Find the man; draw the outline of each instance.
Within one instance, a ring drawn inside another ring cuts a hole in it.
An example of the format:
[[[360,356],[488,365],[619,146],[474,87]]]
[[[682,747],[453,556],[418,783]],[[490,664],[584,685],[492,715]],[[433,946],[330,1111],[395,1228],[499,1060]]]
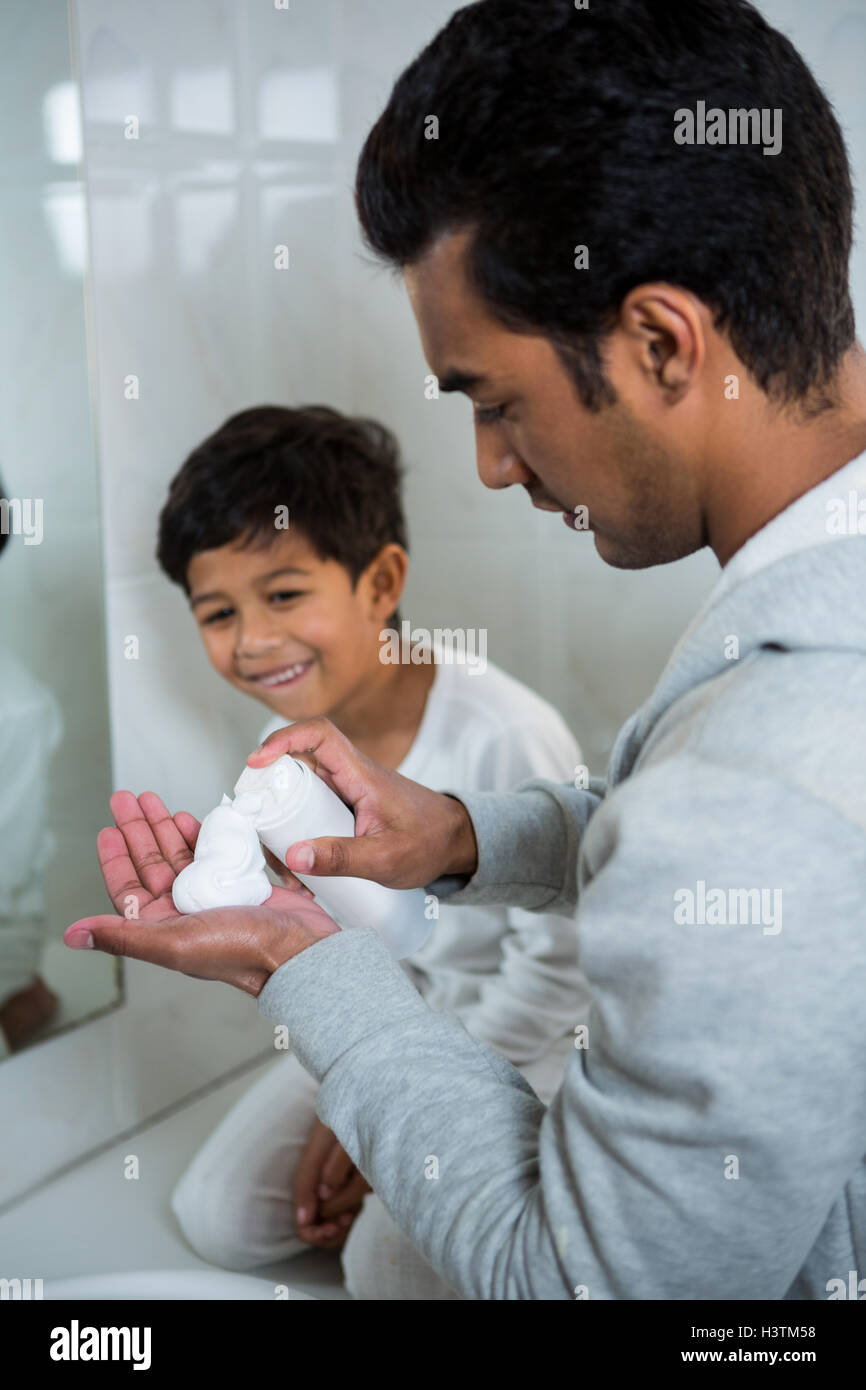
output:
[[[263,908],[173,917],[169,884],[189,858],[197,826],[146,797],[99,838],[106,881],[116,906],[130,890],[152,897],[137,924],[103,916],[75,924],[66,939],[235,984],[256,996],[320,1086],[318,1110],[405,1234],[450,1287],[465,1298],[824,1298],[866,1260],[866,1083],[861,1034],[866,990],[866,744],[861,723],[866,693],[866,543],[858,522],[866,474],[866,359],[856,339],[847,282],[853,200],[843,141],[830,107],[793,47],[741,0],[696,0],[684,7],[629,0],[577,10],[570,3],[488,0],[460,11],[400,79],[361,156],[356,196],[369,244],[403,272],[427,358],[443,389],[464,389],[475,402],[479,476],[492,488],[522,484],[533,502],[591,530],[599,554],[619,568],[667,563],[709,544],[724,568],[718,587],[681,640],[651,697],[619,732],[606,777],[581,788],[534,781],[507,795],[439,796],[375,766],[321,719],[276,732],[250,762],[302,752],[355,810],[356,838],[293,846],[288,870],[359,874],[399,888],[422,885],[456,903],[502,902],[575,914],[581,958],[594,1006],[549,1110],[513,1068],[418,996],[372,931],[338,932],[313,903],[278,890]],[[688,110],[701,115],[703,143],[682,142]],[[773,117],[773,143],[754,140],[764,127],[748,113]]]

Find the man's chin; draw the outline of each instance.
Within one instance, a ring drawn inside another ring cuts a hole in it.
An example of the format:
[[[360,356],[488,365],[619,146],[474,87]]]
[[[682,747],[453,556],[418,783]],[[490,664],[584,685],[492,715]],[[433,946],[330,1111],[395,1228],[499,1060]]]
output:
[[[626,570],[636,570],[652,567],[669,562],[676,557],[650,552],[648,549],[594,530],[593,535],[596,550],[601,559],[611,567]]]
[[[604,562],[612,567],[622,569],[631,569],[643,567],[638,561],[633,548],[626,545],[617,539],[596,530],[593,534],[594,545],[599,556]]]

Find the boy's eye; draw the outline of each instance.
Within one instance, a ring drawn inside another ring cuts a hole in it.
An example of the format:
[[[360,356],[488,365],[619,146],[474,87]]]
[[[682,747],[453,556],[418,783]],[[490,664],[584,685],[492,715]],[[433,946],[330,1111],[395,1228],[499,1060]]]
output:
[[[475,414],[475,419],[478,424],[485,425],[493,424],[504,416],[505,407],[501,405],[494,407],[483,407],[476,404],[474,408]]]
[[[225,619],[232,615],[234,610],[229,607],[224,607],[202,619],[202,625],[208,625],[216,623]]]
[[[286,601],[303,596],[303,591],[277,591],[268,596],[273,600]]]

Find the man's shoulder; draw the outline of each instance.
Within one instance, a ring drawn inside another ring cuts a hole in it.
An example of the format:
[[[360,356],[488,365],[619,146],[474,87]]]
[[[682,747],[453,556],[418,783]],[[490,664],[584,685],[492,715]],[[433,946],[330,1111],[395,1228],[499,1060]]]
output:
[[[866,654],[850,650],[786,650],[770,645],[752,651],[742,662],[732,662],[730,670],[684,694],[659,720],[640,752],[640,765],[648,768],[670,759],[703,768],[709,786],[715,770],[748,778],[762,777],[787,788],[792,795],[818,798],[866,831],[866,741],[862,736],[862,712],[866,704]]]

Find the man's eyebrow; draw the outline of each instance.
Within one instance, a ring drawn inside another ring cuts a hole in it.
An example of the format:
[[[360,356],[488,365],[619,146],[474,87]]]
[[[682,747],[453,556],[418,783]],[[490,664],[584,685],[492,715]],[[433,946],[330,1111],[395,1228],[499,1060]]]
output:
[[[271,571],[259,577],[259,581],[268,581],[283,574],[302,574],[307,575],[311,571],[298,567],[288,566]],[[227,597],[224,593],[217,591],[197,595],[190,600],[190,607],[194,608],[201,603]]]
[[[462,391],[467,392],[487,383],[487,378],[479,374],[468,373],[453,369],[445,373],[439,381],[439,391],[445,393]]]

